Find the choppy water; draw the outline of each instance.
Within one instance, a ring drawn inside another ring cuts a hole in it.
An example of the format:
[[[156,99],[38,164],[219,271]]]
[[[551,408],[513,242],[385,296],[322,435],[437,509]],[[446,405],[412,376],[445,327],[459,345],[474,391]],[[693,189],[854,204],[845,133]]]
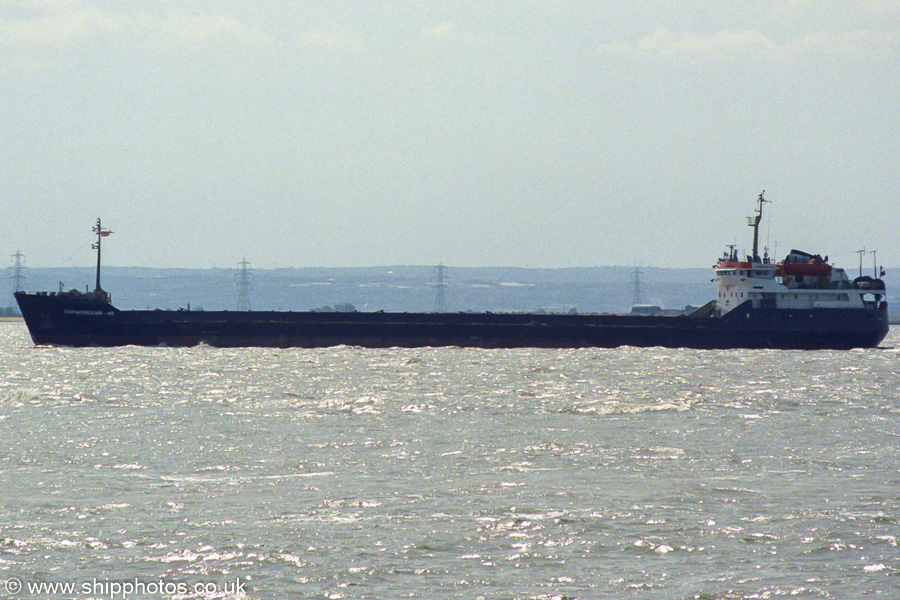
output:
[[[22,324],[0,323],[0,595],[21,597],[122,598],[132,584],[131,598],[698,598],[703,599],[900,597],[900,350],[900,335],[893,331],[881,349],[844,352],[708,351],[653,349],[540,350],[184,349],[149,348],[79,349],[33,347]],[[35,593],[34,583],[78,585],[74,593]]]

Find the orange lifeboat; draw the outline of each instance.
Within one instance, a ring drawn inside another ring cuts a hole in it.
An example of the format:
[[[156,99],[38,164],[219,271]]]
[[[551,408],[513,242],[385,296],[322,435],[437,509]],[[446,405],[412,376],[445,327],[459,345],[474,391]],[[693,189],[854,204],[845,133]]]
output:
[[[807,276],[825,278],[831,277],[832,272],[832,267],[827,262],[827,256],[824,260],[820,255],[812,255],[808,253],[796,250],[792,250],[790,254],[782,262],[777,265],[778,269],[775,274],[781,276],[803,277]]]

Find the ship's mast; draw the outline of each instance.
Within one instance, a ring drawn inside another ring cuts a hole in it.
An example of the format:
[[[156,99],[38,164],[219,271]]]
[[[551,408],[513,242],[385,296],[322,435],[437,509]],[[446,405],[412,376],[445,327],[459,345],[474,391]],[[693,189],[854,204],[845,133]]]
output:
[[[760,258],[758,253],[759,233],[759,226],[762,219],[762,208],[764,203],[770,202],[764,199],[764,189],[760,194],[758,200],[758,207],[756,210],[757,215],[748,218],[748,225],[754,229],[753,246],[751,259],[755,262],[759,262]]]
[[[101,223],[101,219],[98,217],[96,225],[93,230],[97,235],[97,242],[91,245],[93,249],[97,250],[96,282],[95,287],[95,292],[103,292],[100,281],[101,263],[101,250],[102,238],[108,236],[114,232],[102,228]]]

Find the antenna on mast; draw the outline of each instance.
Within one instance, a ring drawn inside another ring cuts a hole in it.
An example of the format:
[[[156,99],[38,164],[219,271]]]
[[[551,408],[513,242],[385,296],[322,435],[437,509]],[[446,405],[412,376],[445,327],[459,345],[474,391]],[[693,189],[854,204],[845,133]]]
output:
[[[97,235],[97,239],[96,243],[92,244],[92,249],[97,250],[96,282],[95,285],[95,294],[109,296],[102,290],[100,281],[101,263],[101,252],[102,238],[110,235],[114,232],[104,229],[101,224],[101,220],[98,216],[95,227],[92,229]]]

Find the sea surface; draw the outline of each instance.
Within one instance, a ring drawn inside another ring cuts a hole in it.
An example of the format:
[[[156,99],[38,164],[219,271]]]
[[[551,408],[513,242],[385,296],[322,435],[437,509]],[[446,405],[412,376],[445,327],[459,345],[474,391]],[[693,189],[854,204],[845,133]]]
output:
[[[900,331],[893,331],[880,349],[845,351],[708,351],[632,348],[575,350],[365,349],[62,348],[33,346],[22,323],[0,323],[0,598],[315,598],[616,599],[899,598],[900,578]]]

